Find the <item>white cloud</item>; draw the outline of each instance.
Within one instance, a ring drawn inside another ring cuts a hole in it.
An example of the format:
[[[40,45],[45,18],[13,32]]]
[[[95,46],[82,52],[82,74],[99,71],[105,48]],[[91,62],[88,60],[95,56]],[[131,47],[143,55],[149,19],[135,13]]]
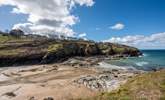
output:
[[[43,34],[50,33],[61,34],[67,36],[73,36],[75,33],[71,28],[79,19],[71,13],[74,7],[77,5],[83,6],[83,5],[87,6],[91,6],[95,3],[94,2],[93,0],[1,0],[0,2],[0,6],[4,5],[8,5],[13,6],[13,8],[12,13],[23,14],[27,14],[28,16],[27,23],[20,23],[13,26],[13,28],[20,28],[24,30],[26,32]]]
[[[110,29],[116,30],[120,30],[124,29],[125,25],[121,23],[119,23],[115,24],[115,25],[110,27]]]
[[[81,35],[80,33],[78,37],[83,38],[87,36],[87,34],[86,33],[82,33]]]
[[[78,2],[81,6],[85,4],[87,6],[91,6],[95,3],[94,2],[93,0],[72,0],[75,1],[77,4]]]
[[[133,46],[140,48],[165,48],[165,32],[161,32],[163,33],[156,33],[149,36],[139,35],[130,36],[118,37],[113,37],[107,40],[104,40],[104,42],[108,42],[117,43],[128,45]]]

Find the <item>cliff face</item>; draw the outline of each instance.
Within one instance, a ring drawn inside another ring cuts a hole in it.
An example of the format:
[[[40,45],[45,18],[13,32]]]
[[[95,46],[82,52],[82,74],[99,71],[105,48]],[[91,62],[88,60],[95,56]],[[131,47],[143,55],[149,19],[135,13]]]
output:
[[[70,41],[66,41],[68,42],[54,43],[50,45],[49,44],[48,51],[44,57],[43,60],[47,60],[45,61],[47,62],[51,61],[50,62],[54,60],[58,60],[62,58],[70,57],[75,56],[86,56],[103,55],[115,55],[117,54],[123,56],[121,55],[130,56],[138,56],[140,55],[140,51],[139,50],[135,48],[122,45],[109,43],[95,43],[87,41],[76,41],[72,42]]]
[[[113,55],[117,54],[129,56],[137,56],[141,54],[139,50],[135,48],[123,45],[108,43],[97,43],[89,41],[75,40],[62,40],[48,39],[44,37],[38,37],[38,39],[30,37],[30,38],[24,36],[22,37],[13,37],[15,36],[1,34],[0,37],[0,66],[3,66],[17,64],[27,64],[32,63],[30,64],[43,63],[51,63],[55,61],[58,61],[63,60],[70,57],[79,56],[85,56],[104,55]]]

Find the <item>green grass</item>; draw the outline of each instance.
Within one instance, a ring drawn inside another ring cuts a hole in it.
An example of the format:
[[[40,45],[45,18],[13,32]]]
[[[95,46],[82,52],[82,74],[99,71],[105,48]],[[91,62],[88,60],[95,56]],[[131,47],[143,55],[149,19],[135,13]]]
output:
[[[26,55],[28,56],[33,49],[33,52],[35,48],[37,48],[37,46],[35,47],[31,46],[36,44],[34,40],[30,38],[26,38],[16,37],[9,35],[4,35],[0,34],[0,57],[9,57],[10,59],[10,55],[12,57],[17,57],[21,56]],[[37,51],[36,49],[36,53],[42,51],[42,50],[40,47]],[[47,47],[43,47],[44,50]]]
[[[99,49],[104,50],[109,49],[109,46],[108,46],[104,44],[100,44],[99,47]]]
[[[24,50],[20,49],[12,49],[8,50],[0,50],[0,56],[19,56],[21,52],[24,52]]]
[[[49,53],[58,51],[59,50],[63,48],[63,44],[53,44],[48,47],[48,51]]]
[[[4,36],[0,34],[0,42],[5,42],[11,40],[15,39],[13,40],[17,39],[16,38],[12,36]]]
[[[117,90],[113,91],[109,93],[102,93],[94,97],[82,99],[77,99],[80,100],[165,100],[165,70],[163,70],[161,71],[148,73],[140,75],[137,76],[129,80],[128,81],[127,83],[122,86]]]
[[[125,50],[125,48],[120,48],[118,47],[117,49],[117,47],[113,49],[116,53],[123,53]]]
[[[26,42],[34,40],[30,38],[25,38],[17,37],[9,35],[4,35],[0,34],[0,43],[11,42],[18,42],[16,43],[22,42]]]
[[[112,47],[108,47],[110,46],[103,44],[101,44],[98,46],[102,53],[105,54],[109,53],[109,51],[111,48]]]

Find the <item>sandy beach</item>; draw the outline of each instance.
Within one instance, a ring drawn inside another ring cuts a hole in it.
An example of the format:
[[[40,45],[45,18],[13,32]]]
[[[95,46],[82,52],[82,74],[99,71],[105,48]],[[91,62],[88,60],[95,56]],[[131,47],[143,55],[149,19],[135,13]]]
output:
[[[101,92],[106,91],[111,91],[118,88],[121,84],[125,83],[128,79],[142,72],[140,71],[127,69],[115,67],[114,66],[107,68],[107,64],[106,66],[103,62],[98,62],[94,64],[91,60],[87,59],[79,59],[73,58],[61,63],[52,64],[46,65],[35,65],[19,66],[15,67],[1,68],[0,73],[0,99],[3,100],[48,100],[52,97],[52,100],[65,100],[84,97],[94,96]]]

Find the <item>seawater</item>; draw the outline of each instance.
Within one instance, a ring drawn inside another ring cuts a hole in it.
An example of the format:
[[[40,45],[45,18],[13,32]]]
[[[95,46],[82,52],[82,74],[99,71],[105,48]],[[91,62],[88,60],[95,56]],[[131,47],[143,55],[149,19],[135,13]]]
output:
[[[133,67],[137,69],[144,70],[150,70],[154,69],[165,68],[165,50],[141,50],[141,51],[143,54],[143,56],[139,57],[132,57],[124,59],[116,60],[111,60],[107,62],[111,64],[112,65],[121,66],[125,67],[123,66],[129,66]]]

